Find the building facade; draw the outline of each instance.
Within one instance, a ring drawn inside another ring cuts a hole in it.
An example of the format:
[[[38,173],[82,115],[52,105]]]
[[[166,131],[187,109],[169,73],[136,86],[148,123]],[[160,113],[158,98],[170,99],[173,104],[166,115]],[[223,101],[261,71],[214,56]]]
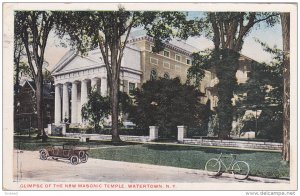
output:
[[[100,50],[95,50],[91,51],[85,56],[81,56],[75,51],[71,50],[58,62],[52,72],[54,78],[55,88],[55,118],[54,123],[59,124],[63,122],[68,122],[72,124],[82,124],[81,109],[84,103],[86,103],[88,98],[88,92],[95,88],[103,96],[108,95],[108,88],[105,64],[102,59]],[[164,50],[158,53],[152,52],[152,47],[154,46],[152,38],[138,31],[131,34],[127,45],[125,49],[121,65],[120,84],[120,90],[127,93],[136,88],[140,88],[141,84],[151,79],[155,79],[160,77],[169,78],[179,77],[183,84],[187,78],[187,69],[191,66],[192,62],[191,56],[193,52],[197,52],[198,49],[182,41],[173,40],[166,44]],[[202,98],[202,102],[206,103],[209,98],[211,105],[211,109],[215,109],[217,102],[217,95],[214,87],[218,82],[216,76],[211,71],[206,71],[204,79],[201,82],[200,88],[201,92],[206,94],[206,97]],[[243,82],[247,81],[248,66],[242,65],[237,73],[238,81]],[[243,61],[245,57],[242,56],[240,60]]]

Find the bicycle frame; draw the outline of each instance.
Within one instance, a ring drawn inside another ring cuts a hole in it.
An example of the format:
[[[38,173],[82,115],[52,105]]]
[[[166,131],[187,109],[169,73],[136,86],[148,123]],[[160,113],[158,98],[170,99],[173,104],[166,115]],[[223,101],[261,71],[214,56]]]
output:
[[[218,158],[218,160],[221,164],[221,166],[225,168],[225,172],[227,172],[231,170],[231,168],[236,161],[236,155],[234,154],[230,154],[232,158],[230,163],[227,168],[226,164],[221,160],[223,159],[221,159],[223,154],[221,153]]]

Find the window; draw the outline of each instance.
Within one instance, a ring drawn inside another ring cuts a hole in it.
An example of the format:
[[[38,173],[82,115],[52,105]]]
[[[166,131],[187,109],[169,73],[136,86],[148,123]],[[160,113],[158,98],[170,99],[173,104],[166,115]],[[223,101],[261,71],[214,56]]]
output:
[[[154,52],[154,48],[156,48],[154,46],[150,46],[150,52]]]
[[[191,60],[190,59],[186,59],[186,64],[190,65],[191,64]]]
[[[156,70],[152,69],[154,70],[151,70],[150,76],[150,80],[156,80],[157,78],[157,74]]]
[[[150,57],[150,63],[153,64],[158,65],[158,59],[157,59]]]
[[[129,82],[129,94],[132,95],[135,89],[135,83],[133,83]]]
[[[181,56],[176,54],[175,56],[175,60],[180,62],[181,60]]]
[[[166,79],[170,79],[170,77],[168,73],[164,73],[164,78]]]
[[[170,52],[165,50],[164,49],[164,54],[163,52],[164,56],[169,57],[170,57]]]
[[[179,65],[175,65],[175,70],[177,71],[181,71],[181,66]]]
[[[164,62],[163,65],[164,68],[170,69],[170,63],[168,62]]]

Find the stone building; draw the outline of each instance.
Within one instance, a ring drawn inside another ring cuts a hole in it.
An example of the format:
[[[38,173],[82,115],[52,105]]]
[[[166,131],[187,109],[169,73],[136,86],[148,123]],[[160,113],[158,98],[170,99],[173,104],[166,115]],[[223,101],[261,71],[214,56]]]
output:
[[[106,96],[108,92],[108,88],[106,76],[106,69],[102,59],[100,50],[95,50],[91,51],[85,56],[81,56],[73,50],[69,50],[57,64],[52,71],[52,75],[55,83],[55,118],[54,123],[59,124],[64,121],[68,121],[72,124],[82,124],[81,111],[82,105],[87,102],[88,92],[93,88],[98,91],[101,95]],[[197,52],[198,49],[182,41],[173,40],[166,44],[164,50],[158,53],[152,52],[153,43],[153,39],[145,34],[143,31],[136,31],[131,33],[128,43],[125,49],[121,65],[120,84],[120,90],[128,93],[132,90],[140,87],[143,82],[160,77],[171,78],[179,77],[182,83],[186,82],[187,77],[187,71],[192,62],[191,56],[193,52]],[[200,90],[208,96],[201,101],[205,104],[209,98],[211,103],[211,109],[215,108],[217,101],[217,96],[213,87],[217,84],[217,77],[207,70],[204,79],[201,81]],[[247,66],[242,65],[237,73],[240,82],[246,81],[247,77]],[[244,61],[246,57],[242,56],[240,61]]]

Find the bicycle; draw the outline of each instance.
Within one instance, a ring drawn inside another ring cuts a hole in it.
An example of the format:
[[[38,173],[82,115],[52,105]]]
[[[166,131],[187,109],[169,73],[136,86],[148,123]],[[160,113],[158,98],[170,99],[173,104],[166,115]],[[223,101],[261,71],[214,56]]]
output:
[[[225,170],[223,171],[233,173],[234,177],[235,178],[241,180],[247,179],[249,175],[250,169],[249,165],[247,162],[243,161],[238,161],[236,160],[237,156],[237,154],[230,154],[230,156],[225,156],[221,153],[218,158],[214,158],[210,159],[206,162],[205,169],[208,173],[208,175],[212,175],[217,176],[221,175],[223,172],[221,171],[222,165]],[[221,159],[222,157],[227,158],[233,157],[227,168],[226,164]]]

